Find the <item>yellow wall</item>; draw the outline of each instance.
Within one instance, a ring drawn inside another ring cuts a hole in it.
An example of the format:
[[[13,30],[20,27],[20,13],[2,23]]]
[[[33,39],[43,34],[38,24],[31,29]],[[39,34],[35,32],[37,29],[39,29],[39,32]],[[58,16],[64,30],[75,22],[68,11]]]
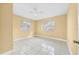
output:
[[[13,44],[12,39],[12,4],[6,4],[2,3],[4,4],[0,4],[0,53],[10,50],[13,46],[11,45]]]
[[[68,44],[72,54],[77,54],[77,50],[76,43],[75,45],[73,41],[76,40],[77,40],[77,4],[70,4],[69,10],[67,16],[67,34]]]
[[[43,19],[37,21],[37,28],[36,32],[37,30],[36,35],[46,36],[58,38],[63,38],[63,40],[66,39],[66,34],[67,30],[66,32],[67,27],[67,23],[66,25],[67,20],[66,15],[63,15],[59,16],[51,17]],[[56,22],[56,27],[54,31],[46,32],[41,30],[41,24],[44,23],[46,23],[44,22],[50,19],[53,20]]]
[[[25,18],[20,16],[14,15],[13,20],[13,35],[14,39],[17,38],[26,37],[39,35],[52,37],[59,38],[66,39],[66,31],[67,33],[66,28],[67,28],[66,25],[67,25],[66,22],[67,22],[66,15],[57,16],[43,19],[36,21],[33,20],[33,22],[31,19]],[[45,32],[41,30],[41,23],[43,23],[49,19],[51,19],[55,21],[56,23],[56,29],[54,31],[50,32]],[[28,21],[26,22],[31,22],[32,24],[32,28],[27,32],[22,32],[20,29],[20,24],[21,20],[22,20],[25,19]]]
[[[16,39],[20,38],[29,37],[29,36],[32,37],[34,33],[34,26],[35,22],[30,19],[19,16],[15,15],[13,15],[13,38]],[[22,20],[26,20],[26,21],[31,23],[32,24],[31,29],[25,32],[24,32],[20,29],[20,25]]]

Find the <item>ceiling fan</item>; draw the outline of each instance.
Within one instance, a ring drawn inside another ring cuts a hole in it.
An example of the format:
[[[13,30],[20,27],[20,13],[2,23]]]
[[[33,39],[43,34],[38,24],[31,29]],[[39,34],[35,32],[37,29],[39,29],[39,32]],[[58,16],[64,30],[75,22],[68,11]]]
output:
[[[44,13],[44,12],[35,7],[29,12],[32,14],[36,17],[38,17],[42,14]]]

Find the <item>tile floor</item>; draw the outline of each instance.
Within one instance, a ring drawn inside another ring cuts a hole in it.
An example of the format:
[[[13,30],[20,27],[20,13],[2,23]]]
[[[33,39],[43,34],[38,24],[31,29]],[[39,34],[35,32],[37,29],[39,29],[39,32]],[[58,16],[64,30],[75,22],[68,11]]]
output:
[[[14,42],[14,48],[12,52],[11,51],[10,55],[69,55],[69,52],[68,47],[66,42],[58,41],[59,40],[48,39],[37,37],[32,37],[28,39],[24,39],[20,40]]]

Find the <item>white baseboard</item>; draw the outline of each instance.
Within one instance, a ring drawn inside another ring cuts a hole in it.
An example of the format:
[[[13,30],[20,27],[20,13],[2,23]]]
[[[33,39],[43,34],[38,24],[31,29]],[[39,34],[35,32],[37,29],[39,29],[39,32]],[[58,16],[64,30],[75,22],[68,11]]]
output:
[[[68,41],[66,39],[58,38],[46,36],[38,35],[34,36],[36,37],[40,37],[45,38],[52,39],[65,42]]]
[[[34,37],[39,37],[52,39],[61,41],[66,42],[68,41],[65,39],[57,38],[45,36],[37,35],[36,35],[34,36],[22,37],[16,38],[12,41],[18,41],[19,40],[26,39]],[[11,50],[0,55],[9,55],[13,50],[12,48]]]
[[[72,52],[69,46],[69,45],[67,40],[67,44],[69,51],[70,55],[72,55]]]
[[[26,37],[20,37],[13,40],[14,41],[18,41],[19,40],[31,38],[33,36],[30,36]],[[9,55],[12,51],[13,53],[13,49],[11,49],[11,50],[0,54],[1,55]]]
[[[4,53],[1,53],[0,55],[9,55],[13,50],[12,48],[11,50]]]
[[[27,37],[21,37],[13,39],[13,41],[19,41],[17,40],[27,39],[32,37],[34,36],[29,36]]]
[[[67,40],[65,39],[57,38],[44,36],[38,35],[34,36],[36,37],[40,37],[52,39],[60,41],[66,42],[69,50],[69,54],[72,55],[72,52],[70,48]]]

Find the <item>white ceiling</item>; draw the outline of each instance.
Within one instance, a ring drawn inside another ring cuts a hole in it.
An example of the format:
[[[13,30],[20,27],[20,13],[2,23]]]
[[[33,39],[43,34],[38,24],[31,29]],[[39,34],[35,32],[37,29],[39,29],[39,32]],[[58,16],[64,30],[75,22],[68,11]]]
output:
[[[62,15],[67,13],[69,5],[70,4],[64,3],[16,3],[12,5],[14,6],[13,9],[13,13],[20,16],[33,19],[36,20],[49,17],[54,16]],[[38,10],[37,14],[32,11],[34,11],[33,8],[37,8],[37,12]],[[36,15],[36,16],[35,17],[35,15]]]

